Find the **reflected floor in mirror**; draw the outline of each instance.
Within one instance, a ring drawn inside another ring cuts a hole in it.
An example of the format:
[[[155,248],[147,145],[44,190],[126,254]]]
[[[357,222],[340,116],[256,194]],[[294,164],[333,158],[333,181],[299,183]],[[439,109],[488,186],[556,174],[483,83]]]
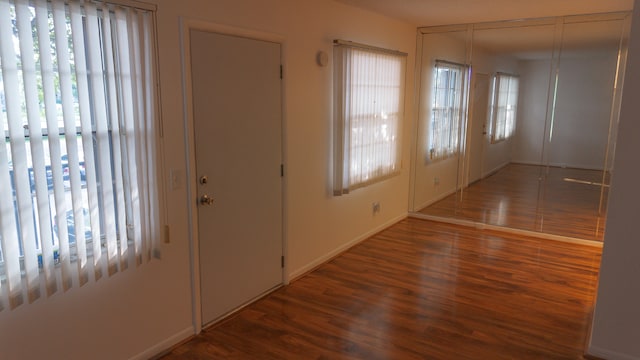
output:
[[[601,248],[410,218],[402,221],[362,242],[310,273],[241,310],[227,320],[204,331],[193,339],[169,352],[162,360],[207,359],[565,359],[582,359],[592,314],[601,254]]]
[[[510,164],[495,173],[481,180],[475,182],[461,192],[449,196],[419,211],[420,214],[439,217],[455,218],[511,228],[581,239],[603,241],[606,214],[606,206],[609,187],[600,185],[609,183],[608,175],[603,179],[602,171],[517,164]],[[601,195],[603,199],[602,211],[599,211]]]

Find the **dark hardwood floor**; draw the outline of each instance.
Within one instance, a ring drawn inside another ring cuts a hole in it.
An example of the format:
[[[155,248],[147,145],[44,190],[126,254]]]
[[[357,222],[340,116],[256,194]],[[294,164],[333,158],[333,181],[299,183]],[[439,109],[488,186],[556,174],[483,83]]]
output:
[[[606,198],[609,188],[598,186],[603,180],[601,171],[566,168],[550,167],[545,177],[545,167],[517,164],[509,164],[496,173],[472,184],[460,193],[451,195],[419,211],[422,214],[441,217],[448,217],[519,229],[588,240],[603,241],[606,213]],[[604,194],[603,206],[600,208],[600,198],[602,190]]]
[[[184,359],[582,359],[590,323],[601,255],[599,248],[481,230],[415,219],[406,219],[365,241],[289,285],[245,308],[221,323],[208,329],[190,341],[172,350],[163,360]]]

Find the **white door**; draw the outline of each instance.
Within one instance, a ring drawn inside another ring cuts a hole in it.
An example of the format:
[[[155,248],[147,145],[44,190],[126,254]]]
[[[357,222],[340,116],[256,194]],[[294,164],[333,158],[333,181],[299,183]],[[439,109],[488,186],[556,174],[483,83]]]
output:
[[[202,315],[203,324],[211,323],[282,284],[282,181],[281,61],[281,46],[277,43],[201,31],[191,30],[190,39],[193,102],[198,200],[198,228]]]
[[[479,180],[482,176],[484,171],[484,151],[486,134],[489,96],[489,77],[487,74],[475,73],[475,82],[473,94],[473,110],[470,131],[470,144],[469,179],[469,183]]]

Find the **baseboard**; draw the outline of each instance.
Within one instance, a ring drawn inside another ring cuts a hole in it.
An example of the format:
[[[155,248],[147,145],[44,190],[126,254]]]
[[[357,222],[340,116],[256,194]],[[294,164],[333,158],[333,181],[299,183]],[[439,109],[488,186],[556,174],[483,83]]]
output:
[[[384,230],[402,220],[406,219],[409,215],[405,213],[392,219],[369,231],[353,239],[346,243],[323,256],[320,257],[308,264],[290,273],[287,279],[291,282],[305,275],[310,272],[346,251],[352,247],[381,231]]]
[[[587,356],[590,356],[603,359],[612,360],[640,360],[640,357],[637,357],[626,354],[624,354],[594,346],[590,346],[587,352]]]
[[[191,326],[164,340],[159,343],[136,355],[130,358],[130,360],[145,360],[149,359],[156,358],[164,352],[171,348],[177,344],[195,335],[193,326]]]
[[[582,239],[527,230],[511,228],[507,227],[494,225],[468,220],[444,217],[428,215],[420,213],[410,213],[409,217],[414,218],[445,223],[450,224],[471,227],[481,230],[489,230],[512,234],[538,238],[541,239],[558,241],[568,243],[598,247],[602,248],[603,243],[599,241]]]
[[[603,167],[595,167],[561,163],[551,163],[547,165],[555,168],[564,168],[569,169],[586,170],[599,171],[603,171]],[[511,164],[521,165],[544,166],[548,166],[539,162],[531,161],[512,161]]]
[[[480,180],[484,179],[493,175],[501,170],[507,166],[511,164],[511,162],[506,162],[488,171],[481,174],[481,176]]]
[[[453,189],[449,191],[441,194],[436,197],[425,202],[419,205],[419,206],[416,211],[418,211],[432,205],[441,200],[455,193],[458,190]]]

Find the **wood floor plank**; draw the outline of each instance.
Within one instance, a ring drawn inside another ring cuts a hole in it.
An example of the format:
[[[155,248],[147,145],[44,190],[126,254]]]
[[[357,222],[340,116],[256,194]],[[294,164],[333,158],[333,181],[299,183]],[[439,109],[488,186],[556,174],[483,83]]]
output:
[[[603,188],[596,184],[609,182],[608,176],[603,179],[603,171],[567,168],[551,167],[517,164],[509,164],[496,173],[472,184],[461,192],[449,196],[419,211],[420,213],[433,216],[455,218],[501,226],[589,240],[603,241],[606,218],[606,198],[608,194],[608,186]],[[600,198],[602,190],[604,198],[602,210],[600,208]]]
[[[164,360],[183,359],[582,359],[593,304],[600,259],[600,248],[545,240],[413,219],[406,219],[354,247],[316,270],[240,311],[231,318],[206,330],[194,339],[165,355]]]

